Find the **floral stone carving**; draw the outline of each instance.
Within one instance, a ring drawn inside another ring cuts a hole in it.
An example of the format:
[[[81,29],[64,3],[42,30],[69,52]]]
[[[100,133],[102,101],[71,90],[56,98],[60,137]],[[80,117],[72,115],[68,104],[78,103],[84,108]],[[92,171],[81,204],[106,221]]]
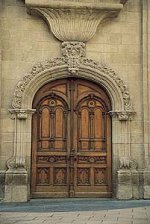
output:
[[[65,60],[68,65],[68,70],[73,74],[77,72],[78,72],[80,64],[80,61],[81,63],[83,57],[85,57],[85,44],[82,42],[63,42],[62,45],[62,55],[64,56]]]
[[[50,71],[64,68],[69,70],[69,72],[68,77],[71,71],[72,75],[80,77],[80,70],[89,69],[99,74],[99,76],[104,76],[108,79],[113,83],[115,82],[116,87],[119,89],[123,103],[123,110],[121,111],[112,111],[110,112],[112,116],[117,116],[121,121],[126,120],[127,120],[134,114],[133,107],[131,102],[130,95],[128,89],[123,81],[112,69],[107,66],[103,64],[99,64],[92,60],[85,57],[85,45],[82,43],[76,43],[76,42],[72,44],[70,43],[63,43],[63,47],[62,51],[63,57],[45,61],[38,64],[34,66],[33,67],[29,73],[25,75],[21,81],[19,81],[15,89],[12,103],[12,107],[15,109],[21,109],[22,107],[22,103],[23,97],[29,83],[36,79],[36,77]],[[92,81],[96,81],[96,77]]]
[[[127,169],[136,170],[138,166],[136,161],[131,159],[127,157],[122,157],[120,160],[120,169]]]

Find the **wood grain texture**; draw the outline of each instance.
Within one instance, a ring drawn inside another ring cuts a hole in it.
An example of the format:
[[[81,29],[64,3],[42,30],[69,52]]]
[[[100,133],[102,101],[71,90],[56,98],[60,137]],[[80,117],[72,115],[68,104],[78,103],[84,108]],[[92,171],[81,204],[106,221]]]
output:
[[[32,130],[32,182],[31,191],[32,197],[111,197],[112,193],[111,186],[111,171],[112,167],[111,160],[111,119],[108,113],[111,109],[111,104],[109,99],[104,90],[95,84],[81,79],[70,78],[49,83],[42,87],[36,94],[33,102],[33,106],[37,112],[33,115]]]

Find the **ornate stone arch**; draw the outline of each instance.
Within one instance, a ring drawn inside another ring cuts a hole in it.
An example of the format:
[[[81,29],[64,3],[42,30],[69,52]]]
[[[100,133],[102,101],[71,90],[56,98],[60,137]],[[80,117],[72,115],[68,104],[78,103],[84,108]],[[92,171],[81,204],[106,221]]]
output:
[[[90,80],[95,82],[104,87],[108,93],[112,102],[112,109],[113,109],[110,113],[114,115],[118,115],[120,120],[128,120],[129,116],[133,114],[133,107],[131,101],[130,95],[128,89],[123,81],[114,71],[107,66],[102,64],[99,64],[90,59],[84,58],[80,64],[79,72],[73,74],[73,76]],[[54,60],[50,60],[42,62],[32,67],[32,69],[25,75],[21,81],[19,81],[15,89],[13,98],[12,102],[12,106],[14,110],[18,110],[22,109],[28,110],[32,108],[32,101],[35,94],[40,87],[46,83],[54,80],[68,77],[71,75],[68,71],[68,66],[63,56],[60,58],[55,58]]]
[[[112,116],[112,132],[113,164],[113,186],[117,185],[116,180],[116,175],[121,158],[130,158],[130,118],[134,113],[129,92],[128,89],[121,78],[111,69],[107,65],[99,64],[92,60],[85,57],[75,58],[72,61],[64,56],[63,57],[57,58],[39,63],[30,70],[17,85],[15,89],[12,101],[12,107],[10,111],[14,120],[14,127],[15,131],[14,136],[14,150],[13,155],[7,162],[8,169],[6,177],[6,183],[14,174],[14,172],[22,178],[24,178],[24,185],[18,186],[23,188],[24,196],[17,199],[20,201],[26,201],[30,198],[29,187],[30,174],[31,158],[31,114],[35,111],[32,107],[32,102],[35,94],[41,86],[51,81],[72,76],[82,78],[93,81],[103,87],[107,91],[112,103],[112,111],[109,112]],[[10,202],[10,198],[7,198],[7,191],[9,191],[9,185],[6,184],[5,189],[6,196],[5,200]]]

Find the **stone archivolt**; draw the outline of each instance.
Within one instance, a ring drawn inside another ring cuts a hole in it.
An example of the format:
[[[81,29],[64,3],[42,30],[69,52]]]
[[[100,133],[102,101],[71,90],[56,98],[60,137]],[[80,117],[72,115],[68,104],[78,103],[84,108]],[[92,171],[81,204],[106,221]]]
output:
[[[37,84],[36,77],[43,74],[46,72],[49,72],[49,80],[52,75],[50,71],[55,70],[54,80],[57,75],[57,71],[66,68],[68,72],[67,76],[72,76],[81,77],[81,72],[85,70],[93,73],[93,77],[91,74],[88,78],[96,82],[101,82],[101,79],[104,79],[110,82],[114,87],[114,92],[119,90],[120,98],[120,102],[123,102],[122,110],[118,111],[113,107],[114,111],[110,111],[110,115],[118,117],[120,121],[127,120],[134,114],[129,92],[125,84],[113,70],[106,65],[99,64],[92,60],[85,57],[85,43],[75,42],[66,42],[62,44],[62,53],[63,57],[57,58],[40,63],[34,66],[29,73],[25,75],[23,79],[19,81],[15,90],[12,105],[13,109],[21,109],[23,106],[23,98],[29,87],[27,86],[34,80]],[[62,77],[63,79],[63,74]]]

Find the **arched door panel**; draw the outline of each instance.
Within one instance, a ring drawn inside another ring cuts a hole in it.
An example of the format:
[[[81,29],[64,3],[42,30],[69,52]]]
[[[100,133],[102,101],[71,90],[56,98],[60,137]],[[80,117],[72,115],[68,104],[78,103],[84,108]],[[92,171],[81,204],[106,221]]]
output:
[[[45,85],[36,94],[33,105],[37,112],[33,117],[33,126],[32,131],[33,135],[32,142],[32,196],[35,197],[111,197],[111,119],[108,112],[112,108],[108,97],[104,90],[100,88],[95,84],[83,80],[70,78],[53,82]]]

